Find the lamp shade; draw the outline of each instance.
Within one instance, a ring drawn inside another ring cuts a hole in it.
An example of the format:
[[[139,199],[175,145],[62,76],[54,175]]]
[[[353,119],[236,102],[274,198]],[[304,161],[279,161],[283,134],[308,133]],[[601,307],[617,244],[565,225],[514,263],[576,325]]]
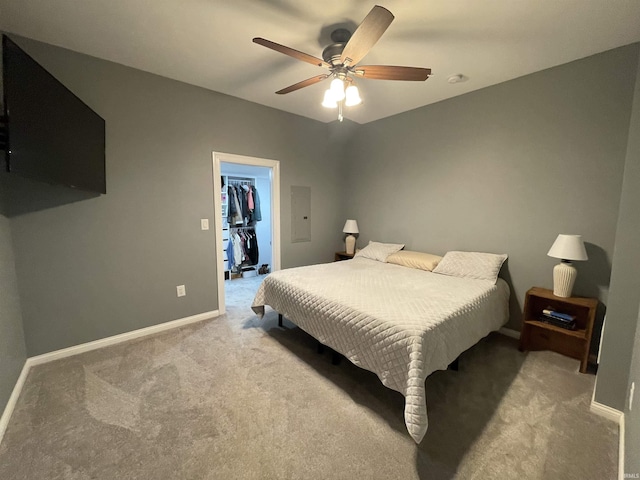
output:
[[[345,92],[344,81],[339,78],[334,78],[330,84],[330,90],[332,93],[333,98],[336,102],[344,100],[345,96]]]
[[[343,230],[344,233],[348,233],[352,234],[355,233],[359,233],[358,224],[357,226],[357,221],[352,219],[348,219],[345,224]]]
[[[588,259],[584,244],[580,235],[572,235],[560,234],[555,241],[547,254],[548,256],[560,259],[574,261],[583,261]]]
[[[322,104],[323,107],[328,108],[337,108],[337,102],[336,102],[330,89],[327,89],[325,92]]]
[[[362,101],[357,86],[352,84],[348,86],[345,92],[345,105],[349,107],[359,105]]]

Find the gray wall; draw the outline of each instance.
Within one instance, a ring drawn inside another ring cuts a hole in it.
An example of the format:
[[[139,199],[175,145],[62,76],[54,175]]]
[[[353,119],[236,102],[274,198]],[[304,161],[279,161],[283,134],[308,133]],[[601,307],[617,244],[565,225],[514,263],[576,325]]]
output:
[[[26,359],[26,354],[17,282],[9,221],[4,215],[0,214],[0,366],[0,412],[3,411],[19,376]]]
[[[440,254],[456,249],[510,254],[503,273],[513,289],[510,328],[519,329],[524,294],[531,286],[552,287],[552,267],[559,261],[545,256],[558,233],[583,234],[590,261],[577,263],[578,279],[573,294],[599,297],[606,302],[627,143],[628,128],[639,45],[631,45],[362,126],[349,144],[349,167],[347,177],[350,192],[348,217],[358,219],[361,246],[370,240],[406,243],[406,248]]]
[[[29,356],[216,309],[216,267],[213,228],[207,232],[200,231],[200,217],[213,219],[212,150],[280,160],[281,164],[282,232],[282,267],[330,260],[340,238],[340,224],[344,190],[334,174],[341,159],[327,155],[327,126],[321,123],[27,39],[16,39],[20,45],[106,120],[106,143],[107,195],[14,216],[11,220],[27,350]],[[313,242],[290,245],[289,193],[290,185],[310,185],[313,197]],[[188,296],[177,299],[175,286],[185,283]]]
[[[629,126],[629,137],[617,228],[606,326],[604,335],[595,396],[595,400],[624,412],[626,426],[625,453],[625,472],[640,474],[640,388],[640,321],[638,314],[640,303],[640,278],[638,269],[640,265],[640,245],[638,241],[640,227],[640,64],[636,80],[632,114]],[[632,380],[636,385],[634,410],[629,410],[628,395],[629,387]]]
[[[638,211],[640,204],[640,75],[636,80],[632,114],[628,129],[629,133],[623,184],[622,187],[611,278],[611,291],[607,307],[607,319],[601,354],[595,400],[622,411],[625,407],[627,386],[640,298],[640,280],[638,268],[640,264],[640,247],[638,243],[638,237],[640,233],[640,218]]]
[[[0,152],[0,367],[0,412],[3,411],[12,392],[26,359],[26,353],[21,312],[11,234],[10,221],[6,216],[8,210],[6,192],[2,184],[5,161],[4,154]],[[0,92],[2,92],[2,75],[0,75]],[[0,106],[3,104],[0,94]],[[0,63],[0,74],[2,68]],[[2,49],[0,45],[0,54]]]

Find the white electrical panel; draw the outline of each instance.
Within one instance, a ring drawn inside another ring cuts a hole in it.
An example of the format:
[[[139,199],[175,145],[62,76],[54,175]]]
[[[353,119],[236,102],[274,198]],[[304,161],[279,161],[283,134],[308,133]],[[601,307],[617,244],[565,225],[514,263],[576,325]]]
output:
[[[298,186],[291,186],[291,240],[293,243],[300,242],[311,242],[311,191],[310,187]]]

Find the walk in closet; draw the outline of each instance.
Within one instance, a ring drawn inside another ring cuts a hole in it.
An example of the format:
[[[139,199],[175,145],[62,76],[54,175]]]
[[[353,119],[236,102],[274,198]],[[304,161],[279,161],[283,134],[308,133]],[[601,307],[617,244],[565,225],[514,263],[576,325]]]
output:
[[[268,266],[268,262],[261,262],[261,257],[270,258],[270,241],[259,241],[260,231],[258,226],[263,220],[262,212],[264,207],[262,200],[267,199],[266,192],[260,192],[257,177],[246,175],[228,175],[221,176],[222,187],[221,202],[223,225],[223,240],[224,276],[225,280],[257,275],[263,264]],[[263,255],[261,249],[267,247]]]

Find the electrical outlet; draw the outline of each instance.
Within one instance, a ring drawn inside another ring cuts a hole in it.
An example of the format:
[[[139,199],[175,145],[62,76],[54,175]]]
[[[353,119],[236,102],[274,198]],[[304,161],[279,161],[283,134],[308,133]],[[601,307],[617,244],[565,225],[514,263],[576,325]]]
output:
[[[186,290],[185,285],[178,285],[176,288],[177,292],[177,296],[180,297],[186,296]]]
[[[635,382],[632,382],[631,387],[630,385],[629,400],[629,408],[630,412],[632,410],[634,394],[635,386]]]
[[[203,219],[201,219],[201,230],[209,230],[209,219],[205,218]]]

